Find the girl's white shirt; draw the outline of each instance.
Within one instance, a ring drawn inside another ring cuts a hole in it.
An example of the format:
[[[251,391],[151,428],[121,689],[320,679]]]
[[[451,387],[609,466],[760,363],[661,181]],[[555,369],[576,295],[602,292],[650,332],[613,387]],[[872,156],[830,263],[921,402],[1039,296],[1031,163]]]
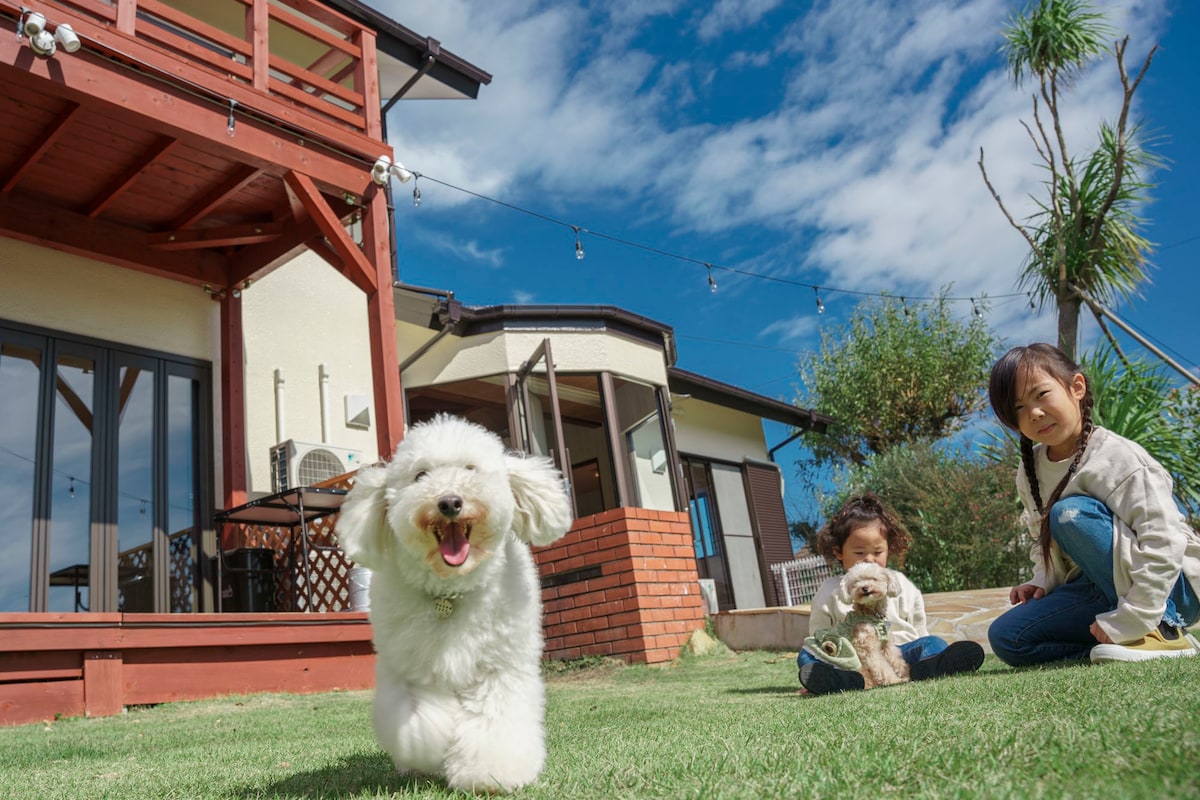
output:
[[[1139,639],[1156,626],[1162,617],[1169,595],[1182,571],[1193,588],[1200,594],[1200,534],[1191,529],[1174,501],[1171,475],[1137,443],[1098,426],[1093,431],[1077,471],[1065,488],[1062,496],[1087,495],[1103,503],[1113,515],[1114,582],[1118,599],[1116,609],[1097,616],[1096,621],[1114,642],[1123,643]],[[1026,511],[1021,515],[1032,537],[1031,554],[1035,571],[1031,582],[1048,592],[1077,575],[1079,569],[1065,557],[1055,542],[1050,545],[1050,568],[1046,570],[1037,541],[1040,521],[1025,472],[1017,468],[1017,489]],[[1033,446],[1038,485],[1044,502],[1067,471],[1072,459],[1055,462],[1047,457],[1043,444]]]
[[[888,599],[887,618],[890,623],[889,640],[899,646],[928,635],[925,607],[920,590],[903,574],[893,570],[901,587],[900,593]],[[845,619],[852,609],[851,602],[841,589],[842,575],[826,578],[818,588],[810,604],[809,633],[822,629],[834,627]]]

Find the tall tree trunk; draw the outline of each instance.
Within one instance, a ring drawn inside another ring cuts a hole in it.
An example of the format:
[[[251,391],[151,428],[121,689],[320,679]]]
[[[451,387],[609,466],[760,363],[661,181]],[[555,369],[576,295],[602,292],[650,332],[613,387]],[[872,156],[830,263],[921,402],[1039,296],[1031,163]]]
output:
[[[1059,293],[1058,302],[1058,346],[1070,359],[1075,360],[1075,354],[1078,337],[1078,329],[1080,312],[1082,300],[1069,289]]]

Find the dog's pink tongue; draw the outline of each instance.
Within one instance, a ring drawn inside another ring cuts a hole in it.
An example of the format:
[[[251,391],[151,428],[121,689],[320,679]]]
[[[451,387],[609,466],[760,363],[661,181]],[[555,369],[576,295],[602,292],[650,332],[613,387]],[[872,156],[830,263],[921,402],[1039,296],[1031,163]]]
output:
[[[447,526],[442,535],[439,545],[440,551],[445,563],[451,566],[458,566],[464,563],[468,556],[470,545],[461,526],[456,524]]]

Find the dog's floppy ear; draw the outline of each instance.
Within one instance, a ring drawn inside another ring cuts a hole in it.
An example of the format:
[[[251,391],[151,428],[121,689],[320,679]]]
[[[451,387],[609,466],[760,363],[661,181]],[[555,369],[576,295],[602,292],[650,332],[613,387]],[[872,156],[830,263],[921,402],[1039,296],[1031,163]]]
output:
[[[851,602],[851,585],[854,579],[851,577],[849,571],[842,576],[840,583],[840,588],[841,600],[845,602]]]
[[[887,569],[888,588],[887,592],[889,597],[896,597],[900,595],[902,590],[902,586],[898,574],[895,570]]]
[[[367,466],[359,469],[355,477],[355,483],[347,495],[335,526],[337,539],[341,548],[352,561],[363,566],[374,568],[387,559],[392,540],[386,528],[387,501],[385,485],[387,472],[384,466]]]
[[[548,459],[540,457],[527,457],[517,454],[505,454],[511,490],[516,501],[512,527],[514,533],[522,540],[535,545],[546,545],[562,537],[570,527],[572,520],[572,511],[569,498],[559,472]]]

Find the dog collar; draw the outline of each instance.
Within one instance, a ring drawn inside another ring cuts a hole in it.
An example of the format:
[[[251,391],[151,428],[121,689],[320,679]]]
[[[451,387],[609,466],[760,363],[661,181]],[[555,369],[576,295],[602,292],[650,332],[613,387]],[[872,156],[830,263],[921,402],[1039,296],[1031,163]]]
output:
[[[455,601],[461,597],[461,593],[457,593],[452,595],[438,596],[434,598],[434,608],[438,619],[443,620],[447,619],[453,614]]]

